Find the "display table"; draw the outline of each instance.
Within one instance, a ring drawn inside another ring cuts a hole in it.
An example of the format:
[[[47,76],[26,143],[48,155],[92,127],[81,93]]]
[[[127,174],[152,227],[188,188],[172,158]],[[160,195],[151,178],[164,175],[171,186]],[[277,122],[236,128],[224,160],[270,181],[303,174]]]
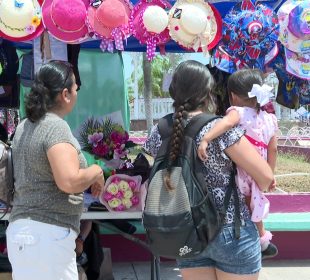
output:
[[[121,219],[132,220],[134,219],[141,220],[142,216],[142,211],[136,212],[117,212],[95,211],[90,211],[88,212],[83,212],[81,218],[83,220],[91,220],[96,223],[108,229],[141,246],[150,252],[150,250],[147,243],[131,234],[126,233],[122,231],[113,225],[109,223],[109,220],[114,219]],[[155,279],[158,280],[160,279],[160,272],[159,259],[155,256],[152,255],[151,268],[151,280]],[[8,213],[0,220],[8,220],[10,214]],[[1,212],[0,215],[1,217]]]

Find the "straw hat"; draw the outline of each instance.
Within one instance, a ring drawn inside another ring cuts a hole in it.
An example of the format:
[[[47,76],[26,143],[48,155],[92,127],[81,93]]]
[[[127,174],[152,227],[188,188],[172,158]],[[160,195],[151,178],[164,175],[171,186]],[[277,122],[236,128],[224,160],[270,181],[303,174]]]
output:
[[[89,0],[72,0],[68,1],[58,0],[45,0],[42,7],[43,19],[43,23],[46,28],[50,34],[59,40],[70,43],[79,43],[82,39],[86,37],[88,33],[88,29],[86,24],[86,20],[87,10],[89,4]]]
[[[42,33],[44,29],[43,25],[41,21],[42,14],[41,13],[41,7],[43,0],[30,0],[16,1],[0,0],[0,37],[2,37],[12,41],[24,41],[31,40],[37,37]]]
[[[172,39],[182,46],[189,49],[193,49],[197,52],[200,48],[205,52],[209,49],[213,48],[218,42],[220,40],[222,31],[222,22],[220,14],[214,7],[214,6],[202,0],[178,0],[169,12],[169,22],[168,26],[170,33]]]
[[[127,0],[107,0],[103,1],[99,0],[90,5],[87,12],[87,21],[89,30],[95,37],[99,39],[103,39],[103,43],[111,44],[111,41],[115,41],[116,49],[123,50],[123,44],[122,40],[126,39],[131,35],[129,25],[129,18],[133,7],[131,3]]]

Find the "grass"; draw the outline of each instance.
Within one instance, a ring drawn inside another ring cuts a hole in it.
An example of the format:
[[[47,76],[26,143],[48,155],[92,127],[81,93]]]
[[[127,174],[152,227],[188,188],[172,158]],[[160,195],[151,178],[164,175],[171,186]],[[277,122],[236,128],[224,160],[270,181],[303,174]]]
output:
[[[291,154],[287,154],[279,153],[277,159],[277,166],[275,172],[276,175],[296,173],[310,173],[310,163],[306,161],[304,157]],[[310,175],[306,176],[307,175],[298,176],[289,176],[281,177],[277,178],[277,187],[286,192],[310,192]],[[142,152],[140,147],[138,146],[131,150],[130,155],[129,153],[131,159],[134,160],[136,156],[139,152]],[[153,158],[145,154],[151,165],[153,162]]]
[[[277,160],[277,166],[275,172],[276,175],[294,173],[310,173],[310,163],[306,161],[304,157],[291,154],[285,154],[279,153]],[[277,187],[287,192],[310,192],[310,176],[303,175],[301,176],[290,176],[277,178]]]

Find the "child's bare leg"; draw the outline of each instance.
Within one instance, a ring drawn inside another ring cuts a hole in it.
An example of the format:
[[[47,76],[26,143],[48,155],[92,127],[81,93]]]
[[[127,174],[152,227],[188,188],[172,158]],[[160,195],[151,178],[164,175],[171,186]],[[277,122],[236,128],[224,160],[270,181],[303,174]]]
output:
[[[262,221],[255,223],[257,227],[259,233],[261,248],[262,251],[266,250],[268,246],[270,243],[271,237],[272,239],[272,234],[268,231],[265,230],[264,226]],[[250,206],[251,198],[250,196],[246,196],[245,199],[246,205],[247,205],[250,210],[251,208]]]

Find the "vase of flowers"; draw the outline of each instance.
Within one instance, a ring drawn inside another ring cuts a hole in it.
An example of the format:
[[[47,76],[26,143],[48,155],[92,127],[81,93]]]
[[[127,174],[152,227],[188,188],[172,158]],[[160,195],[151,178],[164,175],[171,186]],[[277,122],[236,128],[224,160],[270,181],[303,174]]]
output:
[[[135,146],[133,142],[129,140],[129,136],[127,131],[120,125],[114,122],[109,118],[98,120],[92,117],[85,121],[83,125],[81,126],[78,138],[81,146],[82,150],[86,151],[93,155],[98,159],[100,159],[109,167],[114,169],[121,168],[128,159],[129,148]]]
[[[141,184],[142,176],[130,176],[122,174],[116,174],[109,177],[106,181],[104,189],[102,193],[99,197],[100,202],[106,206],[109,211],[141,211],[146,193],[145,186]]]

